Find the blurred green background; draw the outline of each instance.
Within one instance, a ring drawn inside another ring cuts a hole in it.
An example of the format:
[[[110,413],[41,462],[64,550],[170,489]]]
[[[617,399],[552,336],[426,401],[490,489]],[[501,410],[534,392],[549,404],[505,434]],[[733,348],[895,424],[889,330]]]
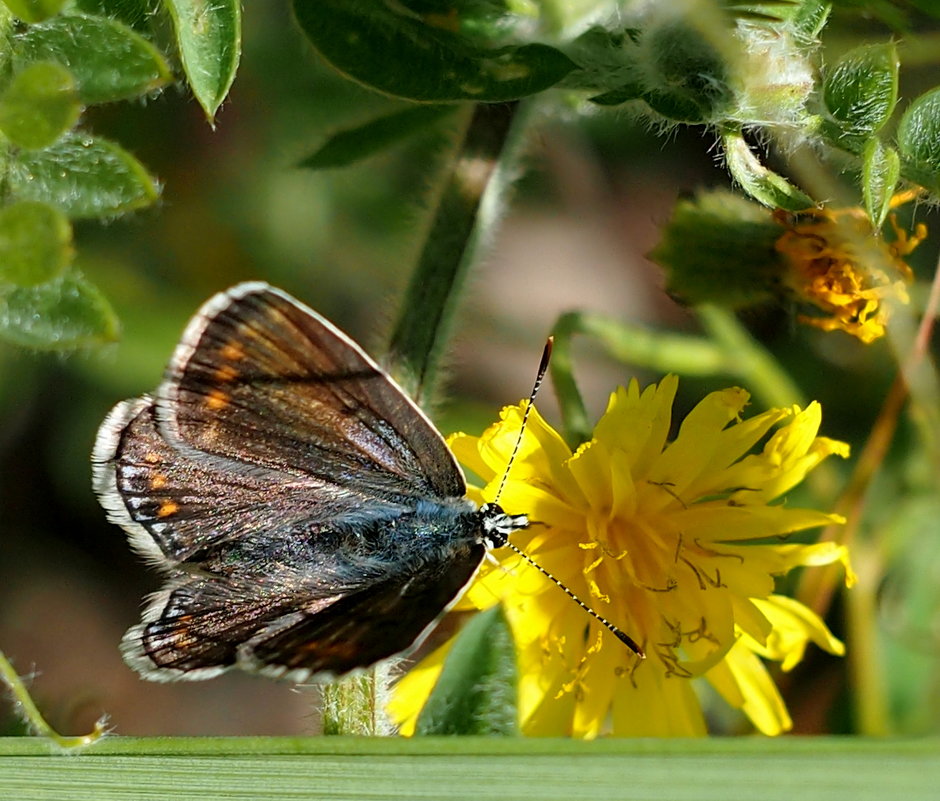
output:
[[[243,57],[235,84],[212,130],[197,105],[181,89],[171,88],[149,101],[97,107],[87,112],[83,125],[128,147],[164,184],[159,205],[105,225],[89,221],[75,227],[79,267],[111,299],[122,322],[122,339],[115,345],[65,356],[30,353],[0,343],[0,646],[26,676],[41,708],[61,732],[84,732],[104,712],[120,734],[289,734],[316,730],[315,691],[234,674],[206,682],[163,685],[144,682],[123,663],[116,647],[124,630],[138,619],[141,598],[159,584],[127,547],[122,531],[108,524],[90,489],[89,455],[98,425],[114,403],[154,388],[188,318],[209,295],[243,279],[263,279],[294,293],[376,353],[381,350],[421,242],[425,215],[421,204],[446,135],[438,130],[352,168],[314,173],[294,166],[334,132],[401,107],[401,103],[355,87],[320,64],[292,22],[286,2],[245,4]],[[730,180],[715,159],[713,136],[682,127],[663,137],[620,110],[583,116],[556,111],[538,126],[512,208],[493,246],[471,278],[448,361],[446,387],[435,416],[442,430],[479,431],[505,405],[527,395],[545,336],[561,312],[582,308],[669,330],[695,330],[694,318],[664,295],[659,270],[645,258],[678,197],[700,187],[727,186]],[[910,458],[913,429],[903,427],[873,497],[871,527],[892,526],[890,570],[884,584],[882,633],[892,673],[892,703],[911,731],[937,730],[936,709],[917,700],[925,690],[939,691],[940,504],[935,496],[904,500],[904,483],[928,466]],[[744,320],[824,409],[824,434],[861,446],[895,370],[887,343],[866,347],[849,338],[796,327],[787,309],[750,312]],[[813,654],[788,687],[797,731],[850,730],[844,663]],[[635,375],[646,381],[659,377],[613,362],[592,342],[577,343],[577,374],[592,414],[601,412],[611,389]],[[829,47],[847,49],[860,35],[888,37],[891,29],[848,12],[837,18]],[[940,81],[937,59],[908,64],[903,58],[901,95],[910,98]],[[677,416],[728,379],[684,380]],[[938,255],[936,234],[914,254],[918,274],[928,278]],[[21,731],[8,705],[1,705],[0,734]],[[545,391],[539,405],[556,421],[552,394]],[[937,227],[926,207],[905,213]],[[830,624],[839,631],[838,608]]]

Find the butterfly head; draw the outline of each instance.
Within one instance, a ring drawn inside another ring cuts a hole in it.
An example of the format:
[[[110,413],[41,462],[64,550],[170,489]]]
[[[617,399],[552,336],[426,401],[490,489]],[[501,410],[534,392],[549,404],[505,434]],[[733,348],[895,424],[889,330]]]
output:
[[[498,548],[506,545],[512,532],[525,528],[530,524],[527,515],[508,515],[497,503],[485,503],[479,510],[480,529],[482,534],[482,541],[489,548]]]

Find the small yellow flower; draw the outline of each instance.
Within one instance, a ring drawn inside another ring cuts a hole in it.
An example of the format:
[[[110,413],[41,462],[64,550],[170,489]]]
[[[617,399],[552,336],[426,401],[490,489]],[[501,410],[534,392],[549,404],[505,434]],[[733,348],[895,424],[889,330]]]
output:
[[[641,660],[544,576],[506,548],[493,552],[498,564],[485,563],[459,605],[465,609],[484,609],[501,602],[517,648],[519,724],[524,734],[593,737],[604,734],[633,736],[705,734],[706,725],[692,679],[705,678],[731,706],[741,709],[761,732],[775,735],[791,726],[786,709],[761,658],[780,661],[787,670],[799,661],[809,640],[835,654],[844,650],[819,618],[803,605],[774,593],[774,578],[798,566],[847,562],[846,548],[830,543],[807,545],[780,542],[789,533],[839,521],[838,516],[772,502],[801,481],[807,472],[830,454],[847,456],[846,444],[817,436],[821,407],[775,409],[743,421],[739,416],[750,398],[743,389],[730,389],[710,394],[683,420],[675,440],[668,443],[677,379],[669,377],[641,392],[636,382],[614,392],[591,440],[573,452],[534,409],[500,501],[508,513],[527,513],[536,524],[514,535],[514,543],[645,648],[647,659]],[[499,421],[478,437],[456,434],[449,443],[459,459],[487,483],[475,499],[492,501],[520,429],[525,403],[504,410]],[[414,668],[397,686],[389,711],[408,735],[440,673],[449,641]]]
[[[884,335],[888,312],[885,301],[908,302],[907,286],[914,278],[904,258],[926,238],[926,227],[920,223],[911,236],[899,227],[893,214],[889,219],[897,237],[889,243],[877,235],[867,214],[858,207],[838,209],[812,209],[795,216],[779,211],[773,216],[787,228],[774,245],[789,267],[784,279],[787,286],[798,298],[814,305],[827,316],[800,316],[800,321],[827,331],[842,330],[868,344]]]

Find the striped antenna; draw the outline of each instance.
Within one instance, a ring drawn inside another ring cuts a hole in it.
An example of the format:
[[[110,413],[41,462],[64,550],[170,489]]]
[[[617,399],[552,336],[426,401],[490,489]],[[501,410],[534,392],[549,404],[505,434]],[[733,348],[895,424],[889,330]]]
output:
[[[512,543],[507,541],[505,545],[550,580],[587,613],[602,624],[641,659],[647,658],[644,651],[632,638],[585,603],[568,587],[521,549]],[[545,345],[535,381],[522,417],[519,433],[499,486],[493,504],[497,503],[504,489],[514,461],[520,449],[530,412],[548,369],[552,352],[554,339],[550,336]]]
[[[550,336],[546,342],[537,373],[522,419],[518,436],[508,462],[493,502],[498,503],[505,486],[514,461],[521,447],[530,412],[533,407],[535,398],[540,389],[548,369],[553,348],[554,337]]]

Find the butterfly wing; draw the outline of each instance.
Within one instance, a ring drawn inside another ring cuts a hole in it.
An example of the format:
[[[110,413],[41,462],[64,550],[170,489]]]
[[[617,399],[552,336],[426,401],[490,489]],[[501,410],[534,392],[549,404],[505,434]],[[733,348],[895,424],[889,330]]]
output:
[[[424,564],[420,573],[390,575],[366,589],[350,592],[309,582],[309,574],[285,569],[267,574],[262,581],[245,582],[241,577],[179,577],[156,597],[139,625],[129,630],[121,647],[128,662],[150,680],[208,679],[232,667],[302,682],[315,675],[340,675],[404,651],[417,642],[472,577],[483,556],[483,545],[469,544],[434,562]]]
[[[393,499],[462,497],[466,491],[462,475],[443,439],[423,413],[362,349],[326,320],[288,295],[261,283],[245,283],[213,297],[199,311],[186,330],[156,399],[160,428],[166,438],[184,448],[301,475],[377,497]]]
[[[400,512],[403,507],[375,498],[365,504],[361,494],[312,476],[299,476],[234,461],[182,452],[166,441],[158,430],[154,404],[148,396],[117,405],[101,427],[92,460],[95,490],[111,521],[126,529],[133,548],[155,564],[165,567],[205,560],[211,548],[262,532],[292,532],[320,546],[319,550],[328,554],[330,542],[317,542],[316,534],[365,517],[377,518]]]
[[[190,322],[156,397],[120,403],[101,427],[93,456],[96,488],[109,516],[128,531],[132,544],[170,573],[170,579],[123,642],[126,659],[149,679],[207,678],[233,666],[294,679],[322,672],[341,673],[404,650],[427,629],[473,575],[485,549],[466,535],[409,559],[377,560],[363,545],[362,531],[378,532],[401,512],[449,500],[452,513],[465,516],[463,477],[445,443],[426,417],[361,349],[321,317],[284,294],[262,284],[244,284],[210,299]]]

